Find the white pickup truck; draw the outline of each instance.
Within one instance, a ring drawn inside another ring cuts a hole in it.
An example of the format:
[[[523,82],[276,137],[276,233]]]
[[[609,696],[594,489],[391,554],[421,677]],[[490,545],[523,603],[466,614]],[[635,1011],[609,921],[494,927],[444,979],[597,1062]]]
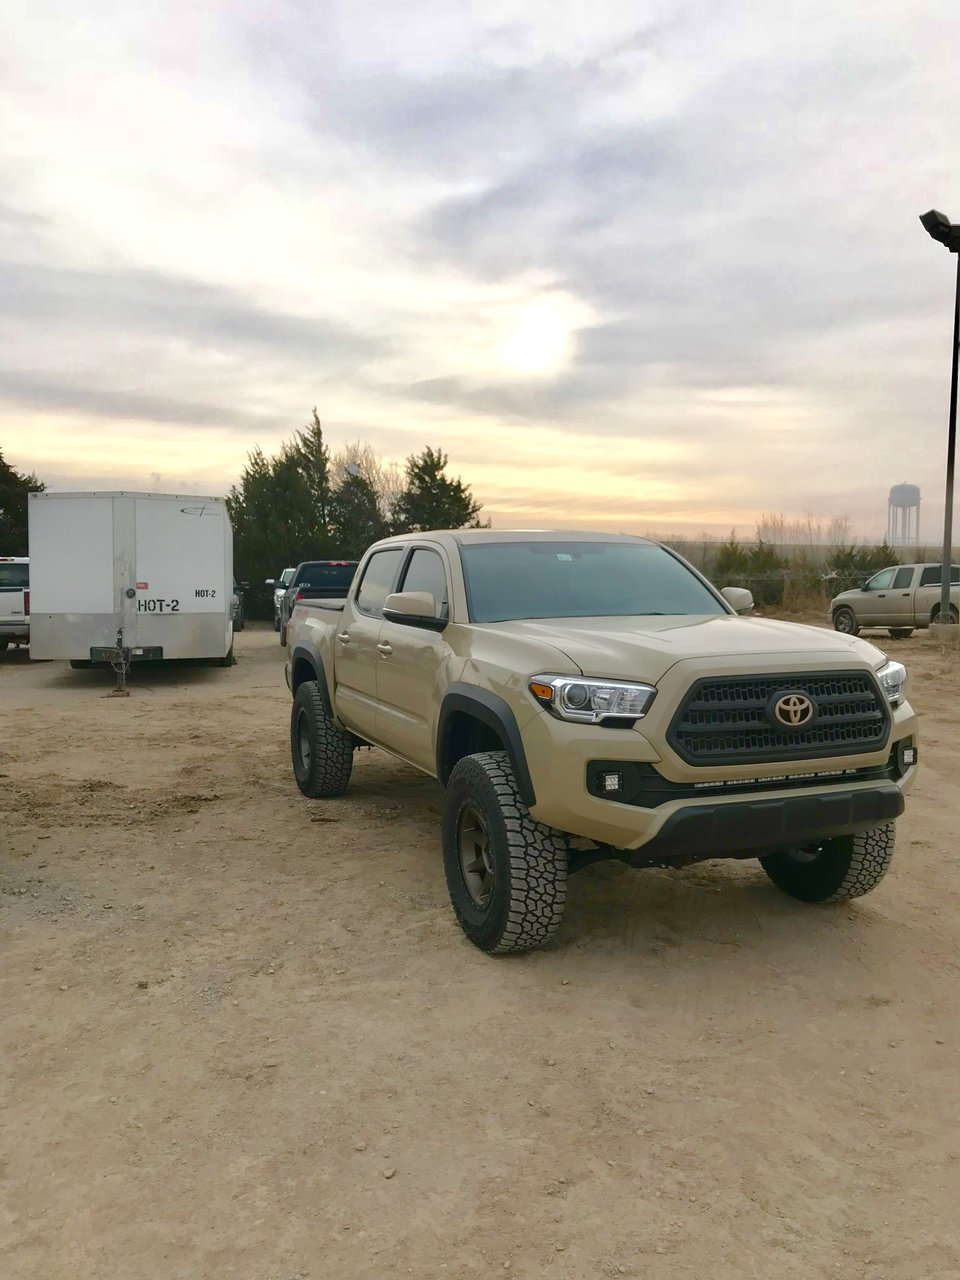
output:
[[[442,822],[443,859],[453,908],[467,937],[485,952],[517,951],[539,946],[559,927],[570,872],[607,857],[638,867],[676,867],[711,857],[756,858],[777,887],[806,902],[837,902],[864,894],[880,882],[893,855],[895,823],[917,770],[917,721],[904,696],[906,670],[867,642],[827,630],[741,615],[753,608],[749,593],[735,587],[719,592],[675,553],[648,540],[615,535],[466,530],[406,535],[377,543],[364,555],[345,600],[298,600],[289,621],[287,681],[292,692],[291,749],[296,784],[307,797],[333,797],[347,789],[357,745],[376,745],[439,780],[446,789]]]
[[[831,601],[830,614],[835,629],[849,635],[857,635],[861,628],[886,628],[893,639],[907,639],[914,629],[922,629],[940,621],[942,566],[939,562],[888,567],[873,575],[858,588],[842,592]],[[952,621],[957,622],[960,601],[960,566],[952,566],[950,594]]]
[[[0,652],[7,650],[10,645],[20,646],[29,644],[30,624],[29,560],[25,557],[0,557]]]

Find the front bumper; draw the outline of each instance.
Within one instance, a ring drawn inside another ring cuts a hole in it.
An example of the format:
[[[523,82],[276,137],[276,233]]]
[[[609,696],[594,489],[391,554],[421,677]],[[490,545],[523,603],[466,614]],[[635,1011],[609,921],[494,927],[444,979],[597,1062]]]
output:
[[[715,857],[757,857],[802,843],[807,844],[868,829],[899,817],[904,809],[904,794],[895,782],[877,786],[810,795],[792,795],[781,798],[712,805],[695,805],[674,811],[652,838],[624,859],[629,863],[644,866],[662,861],[673,862],[709,855]]]
[[[642,719],[633,730],[567,724],[542,711],[521,727],[536,802],[530,812],[536,820],[568,834],[621,850],[643,850],[663,833],[664,849],[670,841],[683,857],[691,839],[706,839],[710,845],[725,831],[736,830],[733,847],[742,847],[748,837],[769,850],[768,838],[796,844],[822,838],[820,818],[827,800],[833,826],[842,802],[854,825],[844,830],[856,830],[864,807],[875,803],[850,798],[870,792],[900,797],[900,807],[916,776],[916,765],[889,779],[882,776],[898,744],[906,737],[918,741],[917,717],[906,702],[893,712],[889,739],[881,750],[867,755],[790,762],[788,779],[783,763],[691,768],[672,755],[667,744],[644,736]],[[724,794],[664,794],[638,805],[589,793],[589,771],[599,760],[651,765],[670,783],[709,788],[710,784],[743,781],[744,785]],[[773,811],[792,815],[789,826],[785,816],[779,827],[771,827]],[[849,771],[870,771],[861,781],[849,775]],[[893,801],[885,798],[878,803],[882,814]],[[890,819],[872,816],[866,826]],[[812,822],[811,832],[796,824]],[[812,778],[832,771],[839,776]],[[699,814],[697,821],[679,816]],[[759,831],[753,836],[755,813]],[[728,809],[735,816],[721,816]]]

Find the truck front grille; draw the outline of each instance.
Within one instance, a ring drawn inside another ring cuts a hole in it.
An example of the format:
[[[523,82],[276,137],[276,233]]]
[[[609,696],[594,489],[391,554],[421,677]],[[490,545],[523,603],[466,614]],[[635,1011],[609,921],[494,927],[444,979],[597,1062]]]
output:
[[[710,678],[696,681],[687,692],[671,724],[667,739],[679,756],[692,765],[712,765],[832,757],[880,750],[886,745],[891,721],[885,698],[870,673],[860,671]],[[781,697],[795,693],[805,695],[813,705],[813,719],[798,728],[788,728],[779,723],[773,710]]]

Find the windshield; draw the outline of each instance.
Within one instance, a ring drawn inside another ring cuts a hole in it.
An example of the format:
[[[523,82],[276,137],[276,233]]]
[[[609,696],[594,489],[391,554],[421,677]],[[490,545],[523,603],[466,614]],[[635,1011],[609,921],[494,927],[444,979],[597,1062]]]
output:
[[[350,562],[319,562],[301,565],[297,578],[296,585],[316,589],[323,588],[346,589],[351,584],[357,565]]]
[[[703,583],[668,551],[652,543],[555,542],[486,543],[460,547],[472,620],[479,623],[544,618],[650,615],[722,615],[728,611]]]
[[[0,589],[23,589],[29,587],[29,565],[25,563],[0,563]]]

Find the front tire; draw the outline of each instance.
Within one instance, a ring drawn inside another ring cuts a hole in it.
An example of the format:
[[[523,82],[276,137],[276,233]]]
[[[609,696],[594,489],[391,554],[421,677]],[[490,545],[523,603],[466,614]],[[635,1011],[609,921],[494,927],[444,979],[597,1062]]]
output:
[[[895,823],[891,822],[859,833],[838,837],[801,849],[776,853],[760,859],[764,871],[781,890],[802,901],[816,903],[845,901],[868,893],[880,883],[890,866],[895,848]]]
[[[280,642],[281,646],[286,647],[287,645],[287,629],[285,625],[281,623],[279,627],[280,635]]]
[[[854,613],[849,607],[841,607],[834,612],[833,619],[834,629],[843,634],[854,636],[859,635],[860,628]]]
[[[562,834],[535,821],[523,804],[506,752],[483,752],[461,759],[453,769],[446,791],[442,829],[444,867],[452,905],[464,933],[481,951],[498,954],[530,950],[541,946],[557,932],[565,906],[568,854]]]
[[[307,681],[297,687],[291,715],[291,753],[294,775],[300,791],[309,798],[331,798],[343,794],[348,786],[352,770],[354,743],[352,735],[339,728],[327,715],[319,684],[315,681]]]
[[[279,617],[275,616],[274,621],[274,631],[279,633],[281,625]]]

